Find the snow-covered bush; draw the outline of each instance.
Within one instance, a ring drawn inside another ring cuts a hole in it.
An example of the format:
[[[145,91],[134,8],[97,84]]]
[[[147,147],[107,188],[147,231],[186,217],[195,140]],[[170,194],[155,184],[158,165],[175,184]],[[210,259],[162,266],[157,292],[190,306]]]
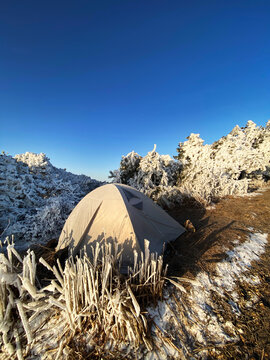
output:
[[[145,157],[142,157],[133,151],[121,158],[120,166],[118,170],[111,171],[111,177],[115,183],[116,182],[126,184],[135,188],[144,193],[162,205],[170,206],[171,202],[181,201],[181,194],[175,186],[182,167],[181,162],[173,160],[169,155],[160,155],[155,151],[156,145],[153,150],[148,153]]]
[[[179,179],[179,189],[205,202],[210,202],[223,196],[230,195],[244,194],[252,190],[255,184],[269,179],[270,175],[270,120],[265,127],[257,127],[254,122],[248,121],[246,127],[242,128],[237,126],[227,135],[210,145],[203,145],[203,141],[198,134],[191,134],[186,142],[180,143],[178,149],[178,159],[182,162],[183,166]]]
[[[127,156],[122,156],[122,157],[119,170],[115,170],[110,172],[110,178],[114,178],[114,182],[127,184],[128,183],[130,179],[134,178],[134,177],[137,171],[138,172],[140,164],[142,157],[133,151],[126,155]]]
[[[27,152],[27,153],[15,156],[14,158],[5,154],[0,155],[0,234],[2,234],[2,241],[6,235],[14,234],[17,247],[27,247],[31,243],[36,242],[43,243],[53,238],[58,237],[65,220],[78,201],[90,191],[102,183],[83,175],[75,175],[53,166],[44,153],[36,154]]]
[[[168,206],[182,201],[183,197],[191,196],[203,203],[208,203],[225,195],[241,195],[253,190],[257,185],[270,179],[270,120],[265,127],[258,127],[252,121],[248,121],[246,127],[242,128],[236,126],[230,133],[211,145],[203,145],[203,141],[198,134],[191,134],[186,142],[180,143],[177,149],[178,155],[175,162],[169,155],[160,155],[154,150],[142,157],[133,151],[122,158],[119,169],[111,172],[111,176],[115,182],[120,182],[134,187],[149,196],[160,204]]]

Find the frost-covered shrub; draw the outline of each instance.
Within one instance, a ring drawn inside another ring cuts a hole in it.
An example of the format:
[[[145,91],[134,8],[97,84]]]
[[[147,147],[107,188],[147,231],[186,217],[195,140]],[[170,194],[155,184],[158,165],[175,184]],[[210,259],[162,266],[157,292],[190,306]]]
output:
[[[122,183],[127,184],[129,180],[133,178],[138,171],[142,157],[133,151],[126,155],[127,156],[122,156],[122,158],[120,162],[120,166],[119,170],[115,170],[110,172],[110,177],[114,179],[114,182]]]
[[[203,145],[204,141],[200,138],[199,134],[191,134],[187,141],[179,144],[177,162],[168,155],[160,155],[154,150],[142,157],[133,151],[122,158],[119,169],[111,172],[113,181],[122,183],[132,186],[141,191],[162,205],[168,206],[182,201],[183,197],[191,196],[205,204],[226,195],[245,194],[255,188],[259,184],[270,179],[270,120],[265,127],[258,127],[252,121],[248,121],[246,127],[242,128],[236,126],[230,133],[211,145]]]
[[[242,128],[237,126],[226,136],[215,142],[211,145],[203,145],[203,141],[198,134],[191,134],[186,142],[180,143],[178,149],[178,158],[183,164],[183,169],[179,177],[179,188],[195,197],[207,202],[226,195],[244,194],[251,190],[254,185],[254,180],[263,181],[269,179],[270,141],[270,120],[265,127],[258,127],[252,121],[248,121],[246,127]]]
[[[37,242],[42,243],[54,238],[58,237],[65,220],[73,208],[83,196],[102,183],[83,175],[75,175],[53,166],[44,153],[36,154],[28,152],[14,157],[3,154],[0,157],[0,235],[2,232],[2,240],[6,235],[15,234],[16,245],[23,247],[27,247],[32,242]]]
[[[122,156],[119,169],[117,170],[111,171],[111,177],[115,183],[116,182],[129,185],[144,193],[156,201],[163,205],[170,206],[171,202],[181,201],[181,194],[175,186],[182,167],[181,162],[173,160],[169,155],[160,155],[156,152],[155,148],[144,157],[142,157],[133,151],[125,156]]]

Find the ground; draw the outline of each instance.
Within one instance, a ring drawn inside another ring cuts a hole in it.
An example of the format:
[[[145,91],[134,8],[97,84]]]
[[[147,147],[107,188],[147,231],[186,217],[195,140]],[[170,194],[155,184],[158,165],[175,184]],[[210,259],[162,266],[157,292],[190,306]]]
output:
[[[199,203],[188,201],[181,206],[168,212],[183,225],[188,218],[192,223],[197,231],[188,231],[173,243],[168,255],[169,271],[170,276],[183,276],[193,278],[201,271],[205,271],[210,274],[215,272],[216,264],[226,257],[226,249],[234,249],[233,241],[237,239],[241,242],[245,241],[249,233],[270,233],[270,189],[266,188],[257,194],[243,197],[226,197],[214,205],[205,209]],[[259,261],[253,262],[250,270],[251,274],[259,277],[261,283],[257,285],[238,283],[237,290],[240,299],[239,303],[241,316],[234,316],[226,301],[216,298],[217,307],[216,312],[222,314],[223,318],[232,322],[235,326],[243,331],[239,336],[239,341],[222,347],[222,351],[216,351],[218,346],[214,345],[211,351],[211,341],[209,340],[208,358],[213,359],[270,359],[270,244],[268,235],[268,244],[265,249],[265,253],[261,256]],[[250,298],[256,294],[256,301],[250,309],[245,306]]]

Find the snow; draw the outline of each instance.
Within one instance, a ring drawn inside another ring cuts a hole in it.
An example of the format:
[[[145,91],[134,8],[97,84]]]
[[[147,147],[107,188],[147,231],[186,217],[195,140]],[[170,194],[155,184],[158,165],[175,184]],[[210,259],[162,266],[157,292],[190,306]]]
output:
[[[216,269],[217,275],[215,281],[219,288],[228,291],[232,292],[235,285],[235,279],[240,277],[246,281],[250,281],[255,284],[260,280],[256,277],[245,279],[245,275],[241,273],[244,271],[250,269],[252,261],[256,261],[259,260],[260,256],[264,251],[264,248],[267,242],[267,234],[251,233],[248,240],[244,243],[238,246],[233,250],[227,252],[227,259],[218,264]]]
[[[182,166],[180,162],[176,162],[168,155],[159,155],[156,151],[156,145],[154,149],[148,153],[145,157],[142,157],[133,151],[125,156],[122,156],[119,169],[112,171],[111,176],[114,182],[123,183],[133,187],[144,193],[155,201],[164,206],[168,206],[173,198],[175,203],[177,198],[180,194],[176,186],[177,178],[180,172]],[[181,203],[182,196],[178,199]]]
[[[64,170],[55,168],[50,162],[44,153],[38,154],[27,152],[25,154],[17,155],[14,157],[4,154],[0,155],[0,229],[1,241],[7,236],[12,234],[14,235],[17,248],[24,249],[28,248],[32,243],[45,243],[50,240],[58,237],[60,232],[67,217],[78,201],[90,191],[100,185],[100,182],[83,175],[75,175]]]
[[[198,134],[191,134],[186,142],[180,144],[178,149],[179,157],[183,164],[183,170],[181,174],[181,182],[180,187],[187,190],[191,195],[209,202],[218,197],[229,195],[238,195],[248,193],[254,180],[261,180],[268,179],[270,174],[269,160],[270,154],[270,130],[268,122],[265,128],[256,126],[254,122],[248,121],[246,127],[242,128],[236,126],[228,135],[223,137],[211,145],[203,145],[203,141]]]
[[[227,135],[210,145],[204,143],[198,134],[191,134],[184,143],[179,143],[178,149],[178,161],[174,161],[169,155],[160,155],[153,149],[144,158],[133,151],[125,156],[122,156],[119,169],[111,172],[112,179],[117,182],[124,183],[134,187],[143,192],[162,205],[167,207],[174,203],[181,203],[183,196],[191,196],[203,203],[209,204],[218,198],[228,195],[240,195],[249,194],[251,190],[270,178],[270,121],[263,127],[257,127],[255,123],[249,120],[244,128],[237,126]]]
[[[240,244],[235,243],[235,248],[226,252],[227,257],[222,261],[216,265],[216,271],[210,274],[204,271],[200,272],[192,282],[190,290],[186,293],[182,292],[178,290],[174,290],[175,296],[167,295],[167,299],[158,303],[157,307],[148,308],[149,315],[154,321],[157,326],[174,337],[176,346],[183,351],[183,355],[180,359],[189,359],[189,353],[194,350],[194,347],[203,347],[207,345],[208,341],[218,345],[237,341],[238,335],[242,330],[238,328],[230,321],[225,321],[218,311],[218,306],[214,298],[214,294],[223,299],[231,306],[231,311],[238,317],[241,313],[238,303],[237,282],[246,282],[256,286],[260,281],[257,276],[252,276],[249,272],[252,266],[252,261],[258,261],[260,256],[264,253],[267,242],[267,234],[255,233],[250,233],[247,239],[244,243]],[[149,353],[145,359],[167,359],[168,351],[170,356],[175,357],[175,348],[169,351],[167,347],[165,355],[163,348],[155,358]],[[255,294],[247,303],[245,307],[249,308],[258,300]],[[194,358],[206,359],[208,354],[198,351],[198,357],[194,356]],[[154,325],[152,330],[157,338],[158,334]]]

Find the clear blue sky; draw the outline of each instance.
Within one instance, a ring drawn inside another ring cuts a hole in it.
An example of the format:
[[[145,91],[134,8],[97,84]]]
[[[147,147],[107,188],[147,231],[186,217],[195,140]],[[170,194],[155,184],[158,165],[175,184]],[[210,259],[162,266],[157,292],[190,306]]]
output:
[[[270,1],[228,0],[205,1],[113,0],[75,0],[71,1],[7,0],[0,3],[0,148],[13,155],[27,151],[47,153],[54,165],[76,173],[83,173],[99,179],[105,179],[110,170],[118,167],[121,157],[133,149],[143,156],[157,144],[158,153],[176,155],[176,146],[192,132],[199,133],[206,143],[211,143],[227,133],[237,124],[243,127],[250,118],[259,125],[264,125],[270,117]]]

